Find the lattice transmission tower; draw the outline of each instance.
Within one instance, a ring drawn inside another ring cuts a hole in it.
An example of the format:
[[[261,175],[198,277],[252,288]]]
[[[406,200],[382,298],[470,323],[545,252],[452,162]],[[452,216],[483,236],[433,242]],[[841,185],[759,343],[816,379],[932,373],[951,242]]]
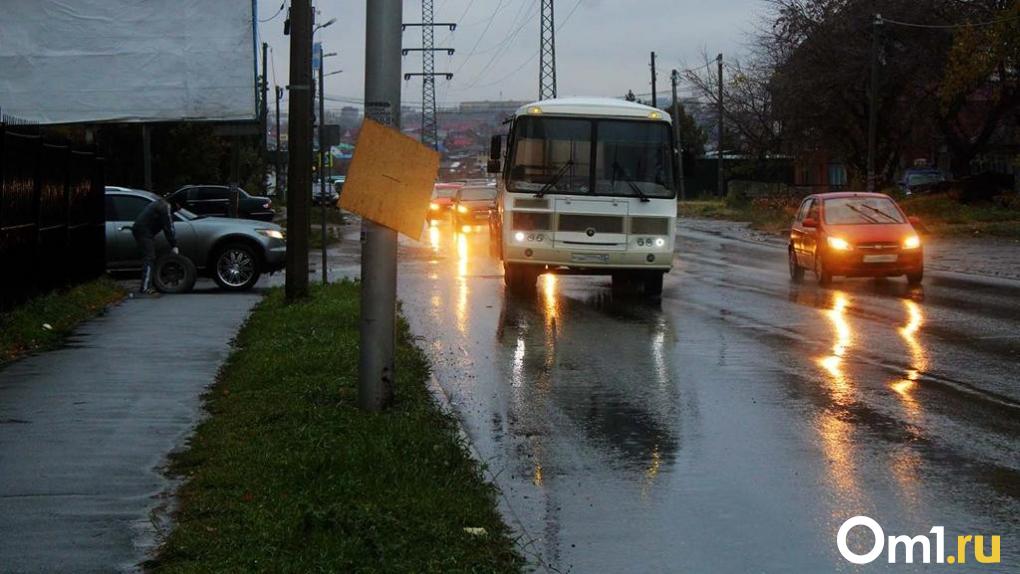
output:
[[[435,81],[435,76],[444,76],[448,80],[452,79],[453,73],[436,73],[434,55],[436,51],[445,51],[450,55],[454,55],[454,48],[435,48],[434,43],[434,28],[438,26],[447,27],[452,31],[456,28],[456,23],[437,23],[433,21],[434,15],[433,0],[422,0],[422,23],[403,24],[403,29],[409,26],[422,27],[422,46],[418,48],[407,48],[402,50],[404,55],[411,51],[420,51],[422,55],[422,73],[404,73],[405,81],[414,76],[422,76],[422,108],[420,142],[434,149],[438,149],[438,126]]]
[[[555,35],[554,6],[554,0],[541,0],[540,62],[539,71],[539,100],[556,98],[557,91],[556,80]]]

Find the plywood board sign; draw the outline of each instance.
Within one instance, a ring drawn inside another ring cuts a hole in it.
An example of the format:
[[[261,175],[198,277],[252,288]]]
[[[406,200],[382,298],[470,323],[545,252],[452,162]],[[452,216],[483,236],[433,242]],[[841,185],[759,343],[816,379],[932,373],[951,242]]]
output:
[[[421,237],[439,167],[439,154],[410,137],[366,118],[358,138],[354,154],[340,200],[340,207],[417,240]]]

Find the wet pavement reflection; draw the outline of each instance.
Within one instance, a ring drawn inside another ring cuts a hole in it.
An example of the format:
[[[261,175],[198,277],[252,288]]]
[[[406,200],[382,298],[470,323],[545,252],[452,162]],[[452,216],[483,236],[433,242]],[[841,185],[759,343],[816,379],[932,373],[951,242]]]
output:
[[[507,296],[499,262],[490,255],[487,229],[454,230],[442,222],[428,229],[421,242],[402,242],[399,291],[403,309],[466,430],[502,492],[502,506],[537,569],[578,572],[749,571],[850,571],[835,547],[835,533],[844,520],[860,513],[873,517],[890,532],[926,533],[935,524],[957,531],[993,533],[1018,541],[1020,506],[1020,393],[1015,367],[1020,356],[1020,316],[1002,311],[1020,301],[1020,289],[954,283],[936,276],[922,289],[908,288],[903,280],[840,280],[830,289],[788,283],[781,250],[696,232],[681,232],[676,270],[667,277],[662,299],[611,290],[609,278],[541,275],[532,296]],[[1002,546],[1003,564],[1020,560],[1020,541]]]

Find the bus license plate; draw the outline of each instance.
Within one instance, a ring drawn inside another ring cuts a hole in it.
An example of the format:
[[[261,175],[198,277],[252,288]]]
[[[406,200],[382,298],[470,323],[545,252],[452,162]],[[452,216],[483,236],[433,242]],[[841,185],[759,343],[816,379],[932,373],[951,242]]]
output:
[[[571,262],[576,263],[608,263],[609,259],[609,254],[587,253],[571,253]]]
[[[863,256],[863,263],[892,263],[897,261],[898,256],[895,254],[883,254],[881,255],[867,255]]]

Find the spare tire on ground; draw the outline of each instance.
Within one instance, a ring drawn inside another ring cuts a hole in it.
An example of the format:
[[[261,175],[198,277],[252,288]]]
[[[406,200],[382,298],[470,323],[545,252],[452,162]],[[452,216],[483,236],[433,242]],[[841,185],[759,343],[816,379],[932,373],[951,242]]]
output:
[[[197,271],[193,261],[181,255],[176,255],[171,253],[161,257],[156,261],[153,272],[153,286],[162,293],[185,293],[193,290],[197,277]]]

